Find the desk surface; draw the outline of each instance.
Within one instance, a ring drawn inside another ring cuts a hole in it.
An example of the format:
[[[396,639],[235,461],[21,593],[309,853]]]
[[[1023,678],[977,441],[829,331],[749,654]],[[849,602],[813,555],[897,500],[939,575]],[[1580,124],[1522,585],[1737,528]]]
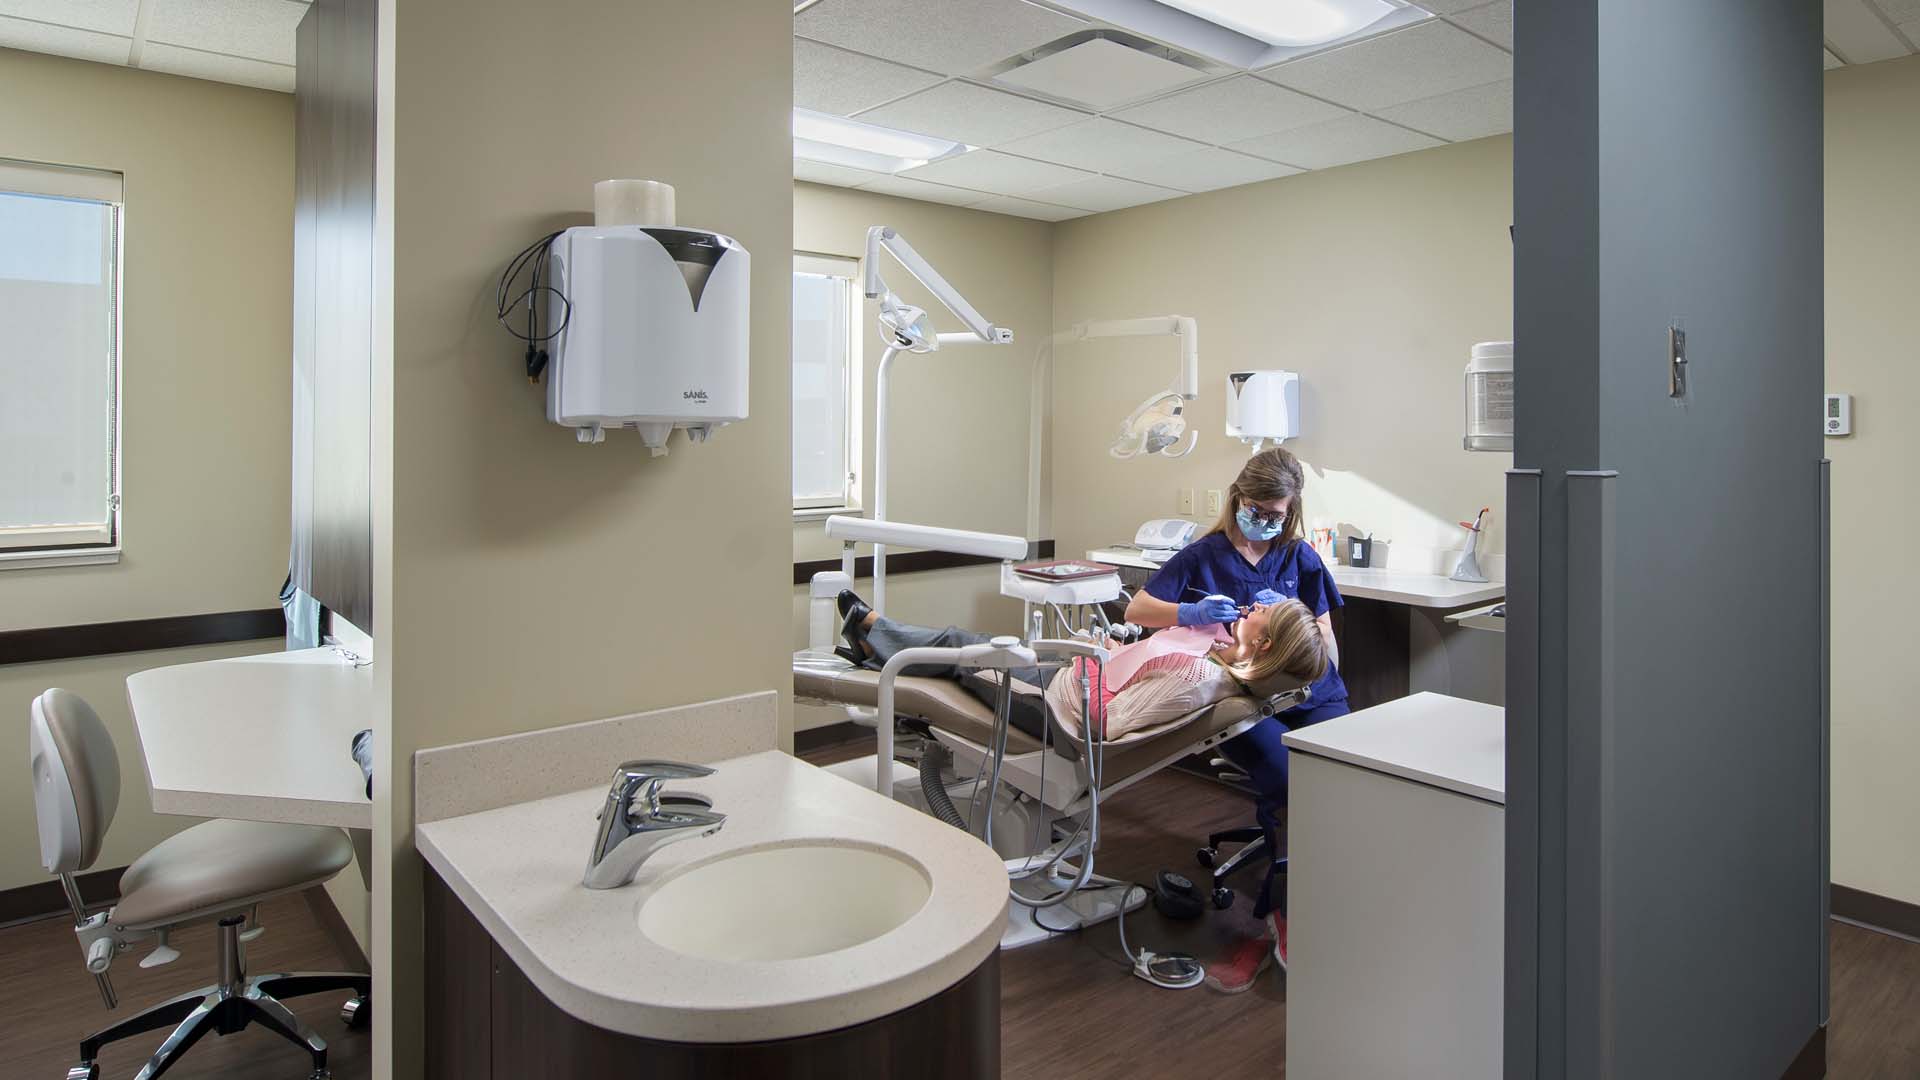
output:
[[[1420,607],[1451,609],[1483,604],[1501,599],[1505,594],[1504,582],[1472,583],[1454,581],[1443,575],[1401,571],[1384,568],[1365,568],[1336,564],[1331,567],[1336,584],[1343,595]],[[1089,550],[1086,559],[1110,565],[1153,570],[1159,566],[1142,558],[1137,549],[1118,547]]]
[[[128,678],[128,696],[146,762],[153,808],[158,813],[370,829],[373,817],[363,774],[348,752],[353,734],[371,726],[374,697],[372,666],[356,666],[329,647],[169,666],[136,673]]]
[[[1283,740],[1290,749],[1397,776],[1505,805],[1505,715],[1500,707],[1429,692],[1423,692],[1286,733]]]

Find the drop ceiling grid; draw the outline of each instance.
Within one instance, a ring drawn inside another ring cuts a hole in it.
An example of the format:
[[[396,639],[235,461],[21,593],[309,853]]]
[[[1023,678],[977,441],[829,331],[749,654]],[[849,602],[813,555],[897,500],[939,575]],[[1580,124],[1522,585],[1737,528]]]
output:
[[[0,45],[228,83],[289,92],[293,90],[293,32],[308,8],[304,0],[0,0]]]
[[[1316,53],[1255,73],[1224,69],[1203,81],[1102,111],[1077,109],[967,71],[850,114],[861,120],[969,143],[978,163],[952,159],[901,174],[1010,203],[1035,202],[1099,211],[1361,160],[1511,131],[1511,65],[1509,0],[1460,0],[1441,18]],[[1410,96],[1404,76],[1398,91],[1343,101],[1315,86],[1283,85],[1310,64],[1326,67],[1347,61],[1339,83],[1364,87],[1388,79],[1410,62],[1442,75],[1434,92]],[[1082,180],[1037,187],[1013,159],[1087,172]],[[1370,71],[1363,52],[1358,64],[1332,54],[1370,47],[1383,53]],[[801,170],[802,178],[834,184],[829,170]],[[878,191],[874,173],[842,185]],[[1192,176],[1182,176],[1181,157],[1195,158]],[[845,36],[832,47],[857,53]],[[898,57],[859,56],[897,65]],[[809,12],[851,1],[829,0]],[[1302,133],[1291,140],[1276,137],[1287,130]]]

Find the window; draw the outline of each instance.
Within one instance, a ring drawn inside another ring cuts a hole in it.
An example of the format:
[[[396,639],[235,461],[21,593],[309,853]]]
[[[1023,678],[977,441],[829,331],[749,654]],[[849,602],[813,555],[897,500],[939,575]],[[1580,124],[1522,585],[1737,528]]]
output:
[[[118,544],[118,382],[122,178],[118,174],[0,160],[0,566],[110,560]]]
[[[857,260],[796,253],[793,277],[792,332],[792,463],[793,505],[796,515],[814,516],[860,507],[859,484],[862,363],[857,329],[862,307]]]

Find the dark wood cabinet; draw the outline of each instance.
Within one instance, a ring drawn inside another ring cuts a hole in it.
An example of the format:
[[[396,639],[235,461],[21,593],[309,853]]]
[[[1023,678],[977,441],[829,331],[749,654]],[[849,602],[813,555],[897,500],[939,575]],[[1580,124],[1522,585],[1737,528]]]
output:
[[[431,1080],[505,1080],[530,1077],[646,1076],[649,1080],[757,1080],[851,1078],[866,1080],[990,1080],[1000,1075],[1000,983],[997,951],[959,983],[908,1009],[852,1027],[794,1038],[749,1043],[699,1044],[651,1040],[604,1030],[571,1017],[549,1001],[504,952],[430,867],[425,882],[426,1026],[427,1077]]]

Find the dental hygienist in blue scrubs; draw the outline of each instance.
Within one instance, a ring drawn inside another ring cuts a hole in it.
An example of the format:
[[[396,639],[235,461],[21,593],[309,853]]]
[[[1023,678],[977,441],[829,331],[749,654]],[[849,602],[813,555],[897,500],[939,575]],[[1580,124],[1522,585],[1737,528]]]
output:
[[[1340,676],[1330,612],[1344,603],[1327,566],[1303,539],[1301,494],[1304,483],[1303,467],[1289,451],[1275,447],[1252,456],[1228,490],[1221,518],[1208,532],[1171,557],[1128,604],[1126,621],[1151,628],[1233,622],[1241,607],[1286,598],[1299,598],[1315,614],[1334,664],[1313,687],[1308,701],[1261,723],[1221,746],[1227,757],[1248,774],[1261,795],[1256,816],[1274,845],[1279,812],[1287,803],[1287,753],[1281,738],[1286,731],[1350,712],[1346,687]],[[1263,896],[1255,914],[1266,915],[1271,901]]]

